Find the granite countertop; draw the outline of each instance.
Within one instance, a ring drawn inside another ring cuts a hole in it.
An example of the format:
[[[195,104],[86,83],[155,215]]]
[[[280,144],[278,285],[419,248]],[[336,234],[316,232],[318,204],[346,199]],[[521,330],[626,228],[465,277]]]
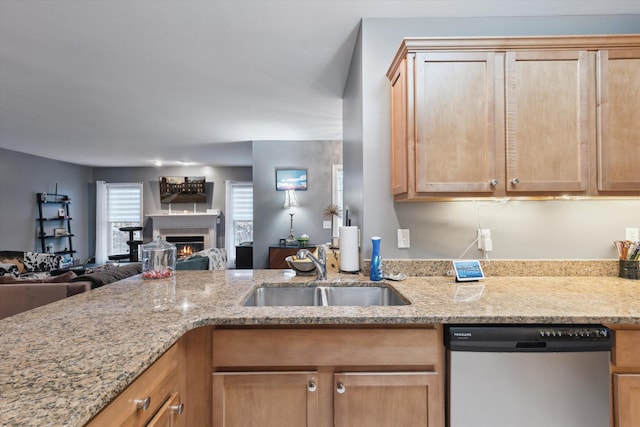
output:
[[[481,282],[456,284],[452,278],[443,276],[411,277],[401,282],[386,282],[410,300],[411,305],[383,307],[243,307],[241,303],[252,288],[264,282],[304,284],[314,278],[293,276],[290,270],[230,270],[226,271],[178,271],[174,281],[144,281],[137,276],[7,318],[0,322],[0,426],[83,425],[120,392],[188,330],[207,325],[301,325],[475,323],[577,323],[640,324],[640,282],[608,276],[529,277],[525,276],[506,276],[490,277]],[[353,282],[365,277],[334,273],[329,276],[330,281]],[[175,290],[175,302],[161,302],[167,290]],[[403,265],[404,270],[411,272],[411,265]]]

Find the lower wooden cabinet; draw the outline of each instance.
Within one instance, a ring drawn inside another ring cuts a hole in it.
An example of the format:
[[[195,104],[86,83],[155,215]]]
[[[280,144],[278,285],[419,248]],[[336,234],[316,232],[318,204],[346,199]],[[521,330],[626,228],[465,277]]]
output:
[[[215,373],[213,381],[213,422],[214,426],[237,427],[251,426],[270,427],[313,427],[318,426],[318,412],[319,406],[318,377],[317,372],[235,372],[231,373]]]
[[[615,414],[616,424],[617,427],[640,427],[640,374],[614,374],[613,378]]]
[[[441,379],[439,373],[429,372],[377,372],[375,373],[345,373],[335,374],[334,389],[334,423],[335,427],[360,426],[382,427],[393,426],[439,426],[444,425],[437,407],[443,404],[440,386]]]
[[[178,368],[179,358],[179,347],[177,343],[172,347],[144,372],[126,389],[86,425],[91,427],[110,426],[183,426],[180,417],[183,411],[181,406]]]
[[[444,353],[441,327],[423,328],[366,328],[216,329],[213,333],[213,399],[212,414],[214,427],[255,426],[299,427],[303,426],[324,427],[348,427],[355,426],[380,427],[397,426],[444,427]]]
[[[614,330],[614,345],[612,353],[612,373],[613,409],[612,414],[614,427],[640,427],[640,330],[638,326],[629,326]]]

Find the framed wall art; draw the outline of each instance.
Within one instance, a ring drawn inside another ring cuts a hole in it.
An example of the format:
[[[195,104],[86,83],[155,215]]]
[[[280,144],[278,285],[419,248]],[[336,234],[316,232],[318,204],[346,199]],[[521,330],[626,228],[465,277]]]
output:
[[[292,190],[303,191],[307,191],[307,169],[276,169],[276,190],[281,191]]]

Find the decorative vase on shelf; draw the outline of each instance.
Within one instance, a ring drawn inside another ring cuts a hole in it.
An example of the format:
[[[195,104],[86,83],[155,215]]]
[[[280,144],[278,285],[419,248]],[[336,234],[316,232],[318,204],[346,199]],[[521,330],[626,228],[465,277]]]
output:
[[[372,238],[372,243],[373,247],[372,252],[370,268],[370,281],[381,281],[383,278],[382,260],[381,256],[380,249],[381,238],[376,236]]]

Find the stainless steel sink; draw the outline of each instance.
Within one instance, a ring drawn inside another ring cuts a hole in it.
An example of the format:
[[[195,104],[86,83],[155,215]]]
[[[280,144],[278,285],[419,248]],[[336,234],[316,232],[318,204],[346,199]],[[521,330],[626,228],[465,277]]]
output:
[[[374,285],[351,286],[345,285],[335,285],[329,284],[318,286],[279,286],[273,284],[260,286],[250,293],[244,302],[243,306],[393,306],[410,304],[403,296],[394,289],[386,286]]]
[[[268,287],[262,286],[255,289],[244,302],[243,306],[309,306],[322,305],[320,300],[321,295],[317,287],[293,287],[289,286],[281,287]]]

